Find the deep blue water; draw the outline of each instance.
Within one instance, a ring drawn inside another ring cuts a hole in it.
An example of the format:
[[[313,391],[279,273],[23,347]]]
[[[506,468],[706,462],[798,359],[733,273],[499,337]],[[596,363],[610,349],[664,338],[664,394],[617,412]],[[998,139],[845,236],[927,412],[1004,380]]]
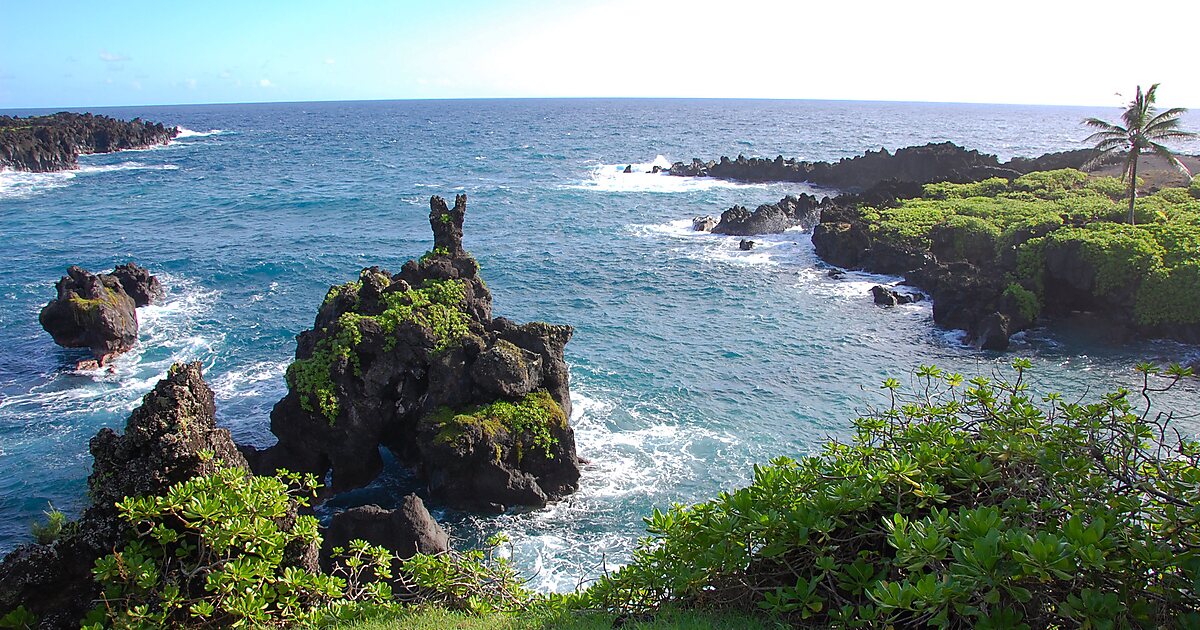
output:
[[[0,552],[21,543],[49,500],[72,515],[82,508],[90,462],[86,442],[101,426],[117,427],[174,360],[201,360],[218,399],[218,418],[240,442],[269,445],[268,412],[285,391],[282,375],[294,351],[294,335],[310,326],[327,286],[352,279],[363,266],[398,267],[429,248],[428,197],[469,193],[465,244],[479,258],[499,316],[572,324],[577,332],[568,348],[579,450],[588,460],[580,493],[543,511],[484,518],[442,513],[462,541],[505,530],[516,542],[516,561],[540,588],[565,588],[625,560],[651,507],[702,499],[749,480],[752,464],[812,451],[829,436],[844,434],[855,409],[875,401],[878,381],[931,361],[976,376],[1002,367],[1013,357],[963,348],[955,334],[933,328],[928,304],[885,309],[872,306],[868,288],[890,278],[857,274],[830,280],[803,231],[765,238],[763,248],[741,253],[734,238],[690,233],[690,217],[739,204],[752,206],[808,189],[800,185],[744,185],[619,172],[626,164],[743,154],[829,160],[876,148],[949,140],[1007,157],[1080,147],[1084,116],[1115,117],[1116,109],[800,101],[518,100],[499,101],[317,103],[93,109],[120,117],[140,116],[193,130],[165,148],[83,158],[77,172],[37,175],[0,172],[0,456]],[[115,375],[72,370],[81,353],[57,348],[36,318],[69,263],[100,271],[131,259],[160,274],[170,292],[164,305],[144,308],[138,350],[118,360]],[[1034,380],[1079,394],[1131,382],[1134,361],[1193,357],[1197,349],[1163,342],[1116,345],[1083,329],[1061,327],[1030,332],[1014,351],[1035,361]],[[343,500],[393,500],[397,492],[377,487]],[[408,484],[403,471],[390,469],[387,479]],[[1174,400],[1193,406],[1193,388]]]

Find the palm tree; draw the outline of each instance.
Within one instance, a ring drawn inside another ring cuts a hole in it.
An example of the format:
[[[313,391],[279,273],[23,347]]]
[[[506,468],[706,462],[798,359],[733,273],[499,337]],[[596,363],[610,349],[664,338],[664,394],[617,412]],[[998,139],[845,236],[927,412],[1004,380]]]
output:
[[[1126,151],[1123,179],[1129,182],[1129,224],[1135,224],[1134,205],[1136,194],[1138,161],[1142,152],[1151,152],[1165,159],[1168,164],[1190,177],[1190,173],[1186,167],[1170,149],[1159,142],[1163,141],[1193,138],[1197,134],[1179,129],[1179,117],[1186,112],[1186,108],[1174,108],[1156,114],[1155,94],[1159,84],[1155,83],[1145,92],[1138,86],[1135,99],[1129,103],[1122,115],[1123,126],[1107,122],[1097,118],[1086,118],[1083,123],[1099,130],[1088,137],[1085,142],[1094,142],[1097,154],[1084,165],[1084,169],[1089,169],[1118,151]]]

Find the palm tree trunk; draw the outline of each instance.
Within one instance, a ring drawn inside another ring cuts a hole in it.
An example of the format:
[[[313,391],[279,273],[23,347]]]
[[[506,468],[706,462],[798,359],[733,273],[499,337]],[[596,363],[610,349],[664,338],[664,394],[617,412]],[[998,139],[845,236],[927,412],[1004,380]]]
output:
[[[1135,225],[1135,202],[1137,191],[1137,172],[1138,160],[1140,152],[1135,148],[1131,150],[1130,158],[1131,160],[1129,189],[1129,221],[1130,225]]]

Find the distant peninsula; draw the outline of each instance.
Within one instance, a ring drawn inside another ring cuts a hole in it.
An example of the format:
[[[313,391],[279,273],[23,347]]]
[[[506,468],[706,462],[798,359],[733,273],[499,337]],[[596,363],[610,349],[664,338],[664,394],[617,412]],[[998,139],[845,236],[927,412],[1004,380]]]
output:
[[[126,121],[100,115],[60,112],[52,115],[24,117],[0,116],[0,168],[37,172],[50,172],[77,168],[78,155],[146,148],[167,143],[178,135],[179,127],[170,127],[136,118]]]

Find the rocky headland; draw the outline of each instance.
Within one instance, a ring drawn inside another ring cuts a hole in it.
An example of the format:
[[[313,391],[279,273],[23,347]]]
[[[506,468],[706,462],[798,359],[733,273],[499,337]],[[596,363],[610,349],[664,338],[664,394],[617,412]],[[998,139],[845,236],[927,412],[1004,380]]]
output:
[[[0,116],[0,168],[37,172],[61,171],[76,168],[78,156],[82,154],[104,153],[133,149],[140,149],[167,143],[178,135],[180,129],[135,118],[129,122],[101,115],[61,112],[46,116],[16,117]]]
[[[431,199],[429,220],[434,233],[434,247],[419,260],[409,260],[396,275],[377,268],[364,269],[356,281],[331,288],[317,314],[313,329],[299,334],[295,361],[286,372],[289,391],[271,413],[271,428],[279,443],[261,452],[247,451],[257,472],[268,473],[280,467],[332,477],[333,492],[365,486],[382,471],[381,445],[413,468],[428,487],[432,501],[467,510],[500,511],[516,506],[539,507],[576,490],[580,473],[573,432],[568,423],[571,407],[563,349],[573,333],[571,327],[537,322],[520,324],[492,316],[491,294],[479,274],[479,265],[461,244],[467,197],[459,194],[451,208],[439,196]]]
[[[811,162],[778,156],[774,159],[737,157],[733,159],[723,156],[718,160],[703,161],[694,157],[691,163],[675,162],[668,171],[671,176],[705,177],[748,182],[798,182],[850,192],[863,191],[885,181],[927,183],[944,181],[958,183],[978,181],[992,177],[1012,178],[1033,171],[1080,167],[1092,156],[1089,149],[1047,154],[1034,159],[1018,158],[1002,163],[996,156],[966,149],[950,142],[900,148],[893,153],[884,148],[834,162]]]
[[[1152,227],[1141,230],[1123,224],[1120,209],[1125,187],[1104,166],[1093,176],[1075,170],[1091,157],[1090,150],[1070,151],[1001,162],[995,157],[943,143],[901,149],[890,155],[886,150],[830,163],[738,158],[673,165],[671,175],[718,177],[746,181],[796,181],[853,191],[819,200],[806,194],[750,210],[736,205],[717,218],[706,216],[693,219],[694,230],[741,236],[777,233],[798,225],[811,229],[816,253],[823,261],[842,268],[898,275],[933,298],[934,322],[941,327],[966,330],[966,342],[988,350],[1006,350],[1010,336],[1033,325],[1041,315],[1062,316],[1077,312],[1095,313],[1128,336],[1162,337],[1191,342],[1200,341],[1200,315],[1191,307],[1198,290],[1185,251],[1175,252],[1181,241]],[[1174,214],[1181,230],[1188,231],[1197,189],[1157,189],[1187,183],[1150,162],[1146,172],[1145,215],[1138,223],[1167,221]],[[904,296],[878,286],[873,299],[882,306],[904,303]]]
[[[40,311],[39,322],[60,346],[71,348],[89,348],[99,366],[103,366],[112,358],[131,349],[137,340],[138,324],[136,309],[163,300],[163,290],[158,278],[145,269],[132,263],[117,266],[111,273],[93,274],[77,266],[69,267],[66,275],[55,284],[56,296]]]

